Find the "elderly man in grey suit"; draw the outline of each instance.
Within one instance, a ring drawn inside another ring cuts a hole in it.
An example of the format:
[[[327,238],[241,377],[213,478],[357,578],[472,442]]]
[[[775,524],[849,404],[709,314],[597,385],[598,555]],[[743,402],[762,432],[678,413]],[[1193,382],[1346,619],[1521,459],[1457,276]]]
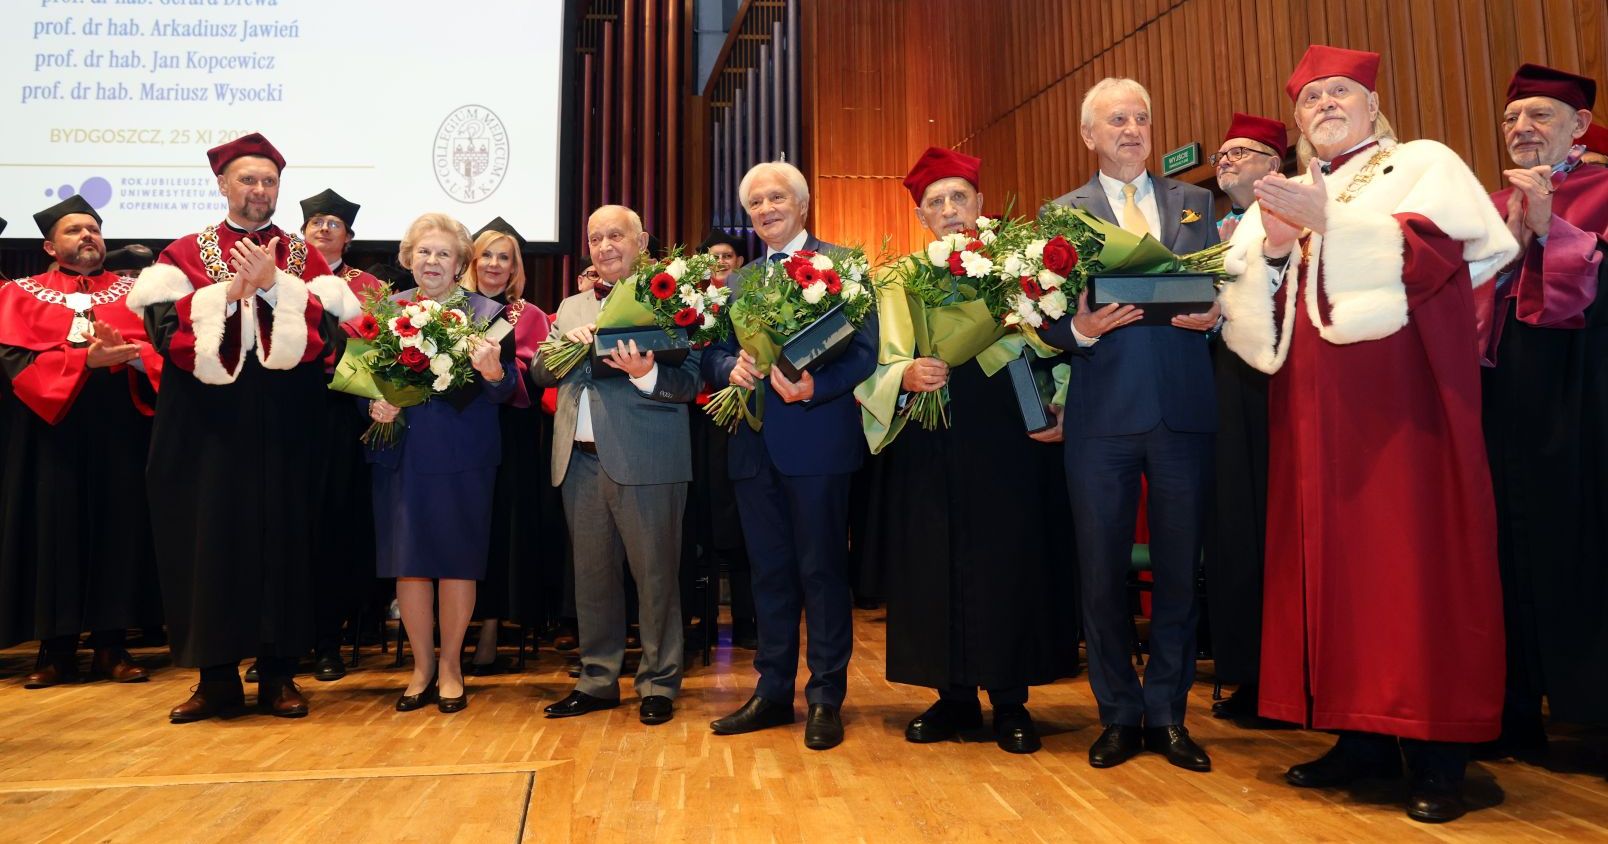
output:
[[[683,515],[692,473],[688,409],[699,388],[700,354],[693,351],[679,367],[656,363],[652,352],[640,353],[634,344],[617,347],[598,365],[620,370],[625,377],[599,377],[589,357],[560,379],[551,373],[538,353],[531,372],[538,386],[558,386],[552,458],[552,481],[561,491],[573,549],[581,670],[574,692],[544,710],[550,718],[571,717],[618,706],[620,698],[618,681],[625,650],[626,620],[623,567],[627,559],[637,585],[643,653],[635,679],[642,723],[653,725],[670,721],[682,678],[682,624],[677,580]],[[627,207],[611,205],[597,209],[588,220],[587,234],[590,256],[601,277],[597,287],[568,297],[560,305],[553,329],[572,341],[591,344],[602,302],[615,283],[627,277],[648,244],[639,215]]]
[[[1073,352],[1063,436],[1081,588],[1090,682],[1105,730],[1089,749],[1090,764],[1098,769],[1119,764],[1145,748],[1161,754],[1175,765],[1193,771],[1210,770],[1210,757],[1189,736],[1184,724],[1187,695],[1194,676],[1196,609],[1194,586],[1212,470],[1217,411],[1207,332],[1215,327],[1220,310],[1215,303],[1204,313],[1176,316],[1166,325],[1134,325],[1143,312],[1131,304],[1090,310],[1085,292],[1075,315],[1047,325],[1042,335],[1050,343]],[[1085,184],[1055,202],[1081,208],[1137,234],[1151,234],[1179,255],[1217,243],[1209,191],[1147,172],[1151,150],[1150,97],[1135,80],[1107,78],[1090,88],[1081,109],[1081,138],[1097,156],[1100,170]],[[1143,474],[1148,481],[1148,514],[1154,582],[1149,664],[1142,684],[1128,656],[1132,642],[1126,588]]]

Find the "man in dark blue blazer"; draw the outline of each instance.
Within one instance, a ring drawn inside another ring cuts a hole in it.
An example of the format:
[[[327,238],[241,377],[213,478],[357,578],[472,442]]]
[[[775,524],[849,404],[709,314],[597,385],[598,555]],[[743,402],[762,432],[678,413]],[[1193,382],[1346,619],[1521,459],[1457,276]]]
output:
[[[708,349],[703,358],[703,378],[716,388],[732,384],[772,393],[765,402],[762,431],[756,433],[740,421],[729,446],[729,468],[751,565],[759,641],[754,663],[760,675],[754,696],[737,712],[710,724],[716,734],[737,734],[793,723],[801,610],[809,627],[806,660],[810,671],[805,746],[825,750],[842,742],[841,706],[846,692],[847,666],[852,647],[852,601],[847,576],[849,479],[863,461],[866,447],[852,389],[872,373],[876,362],[876,323],[872,318],[841,356],[792,382],[775,367],[765,379],[759,377],[752,357],[731,339]],[[798,250],[821,251],[836,248],[813,237],[804,228],[810,195],[803,174],[788,163],[768,162],[754,166],[739,184],[739,196],[766,251],[762,261],[784,260]],[[740,272],[732,278],[733,296],[740,295],[743,278]]]
[[[1212,470],[1217,413],[1207,332],[1215,327],[1219,310],[1173,318],[1171,325],[1140,326],[1141,309],[1112,305],[1091,313],[1085,293],[1074,316],[1045,326],[1043,338],[1074,353],[1064,422],[1065,456],[1080,570],[1090,680],[1105,730],[1090,748],[1090,765],[1109,768],[1146,749],[1164,754],[1172,764],[1191,770],[1210,770],[1210,759],[1183,728],[1187,695],[1193,680],[1197,617],[1194,586]],[[1151,234],[1179,255],[1217,243],[1208,190],[1149,174],[1145,167],[1151,151],[1150,99],[1142,86],[1130,79],[1104,79],[1088,92],[1082,105],[1081,134],[1086,145],[1098,155],[1100,170],[1088,183],[1054,202],[1081,208],[1134,232]],[[1126,591],[1142,475],[1149,481],[1150,552],[1154,579],[1149,663],[1142,686],[1130,658],[1132,636]]]

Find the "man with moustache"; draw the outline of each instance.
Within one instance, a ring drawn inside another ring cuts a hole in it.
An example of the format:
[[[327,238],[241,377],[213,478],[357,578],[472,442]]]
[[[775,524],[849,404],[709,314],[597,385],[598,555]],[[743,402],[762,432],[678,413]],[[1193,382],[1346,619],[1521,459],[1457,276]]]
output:
[[[889,549],[887,581],[887,678],[934,689],[939,699],[907,725],[904,737],[915,744],[945,741],[983,725],[978,688],[988,692],[995,744],[1008,753],[1031,754],[1042,746],[1038,730],[1026,707],[1030,687],[1075,674],[1079,665],[1076,630],[1066,619],[1075,603],[1075,570],[1042,525],[1063,523],[1069,517],[1060,466],[1061,427],[1026,435],[1008,373],[987,374],[975,358],[951,369],[942,359],[916,356],[906,340],[883,337],[876,373],[857,390],[870,446],[882,454],[889,493],[901,506],[889,507],[883,528]],[[935,146],[926,150],[904,179],[918,219],[934,238],[975,230],[985,202],[979,187],[981,159]],[[894,419],[899,403],[948,386],[951,422],[932,431],[908,422],[885,448],[887,426],[873,422]],[[879,324],[885,328],[910,324],[910,303],[902,285],[888,284],[879,291]],[[1000,467],[1047,467],[1042,474],[1000,471]],[[1011,500],[1033,503],[1026,507],[1001,506]]]
[[[207,151],[228,211],[224,220],[172,242],[140,276],[128,298],[128,307],[140,315],[164,362],[146,478],[170,641],[176,664],[200,669],[200,681],[190,698],[169,712],[172,723],[197,721],[228,713],[244,704],[238,661],[257,656],[259,708],[281,718],[305,717],[308,704],[293,680],[298,658],[313,645],[312,567],[316,552],[316,521],[328,453],[325,438],[308,434],[326,423],[327,362],[342,343],[338,321],[357,317],[359,306],[347,285],[301,237],[273,225],[285,158],[264,136],[253,132]]]
[[[1074,315],[1046,324],[1040,336],[1073,354],[1064,425],[1066,475],[1071,500],[1091,682],[1104,730],[1088,751],[1092,767],[1118,766],[1144,749],[1162,754],[1171,764],[1192,771],[1210,771],[1210,758],[1184,727],[1188,692],[1195,674],[1197,610],[1195,583],[1210,485],[1217,414],[1207,333],[1216,326],[1219,311],[1173,317],[1170,325],[1137,326],[1143,310],[1129,304],[1090,310],[1085,292]],[[1147,172],[1151,146],[1151,111],[1149,93],[1135,80],[1107,78],[1086,94],[1081,109],[1081,138],[1099,159],[1099,171],[1083,186],[1054,201],[1081,208],[1137,234],[1150,234],[1177,254],[1195,251],[1217,243],[1209,191]],[[1149,660],[1142,685],[1129,656],[1133,638],[1127,591],[1142,474],[1147,479],[1151,561],[1154,578]]]
[[[1297,787],[1328,788],[1371,777],[1398,777],[1404,752],[1412,775],[1406,814],[1418,822],[1448,822],[1465,812],[1460,790],[1470,743],[1495,739],[1501,718],[1503,637],[1492,496],[1479,415],[1480,390],[1475,321],[1475,292],[1518,252],[1514,238],[1465,164],[1448,148],[1429,139],[1400,144],[1380,134],[1377,53],[1313,45],[1285,83],[1311,162],[1308,172],[1292,180],[1275,173],[1257,181],[1257,200],[1235,233],[1226,266],[1234,276],[1221,293],[1227,345],[1254,367],[1271,374],[1268,536],[1259,707],[1261,715],[1341,734],[1335,747],[1319,759],[1291,767],[1285,778]]]
[[[121,683],[146,681],[147,670],[134,663],[124,646],[126,628],[159,624],[160,608],[143,477],[155,391],[161,381],[162,361],[137,318],[123,304],[133,282],[106,270],[100,214],[76,195],[34,215],[56,269],[0,287],[0,368],[17,400],[4,408],[9,419],[0,448],[0,584],[0,645],[42,639],[42,661],[24,682],[27,688],[44,688],[77,681],[79,635],[90,630],[91,675]]]
[[[1231,695],[1211,707],[1215,718],[1250,719],[1256,717],[1258,667],[1260,656],[1263,552],[1265,543],[1267,487],[1267,376],[1253,368],[1222,344],[1219,334],[1211,343],[1218,409],[1213,498],[1208,509],[1204,547],[1206,595],[1215,674],[1219,682],[1238,686]],[[1288,146],[1288,129],[1281,121],[1235,112],[1220,148],[1208,159],[1216,170],[1218,185],[1230,198],[1231,210],[1217,223],[1220,237],[1228,239],[1254,200],[1254,181],[1280,171]]]
[[[346,669],[340,654],[342,631],[347,622],[353,622],[373,580],[375,548],[372,520],[354,519],[353,515],[371,512],[371,481],[360,438],[370,422],[347,394],[327,391],[325,428],[330,448],[317,529],[318,560],[314,567],[313,593],[315,630],[313,678],[328,682],[345,677]],[[329,265],[332,274],[342,279],[358,300],[382,285],[374,275],[344,263],[344,253],[355,237],[354,222],[360,208],[330,188],[299,202],[304,218],[301,234]],[[333,357],[325,362],[333,368]]]
[[[1608,170],[1571,161],[1571,149],[1590,128],[1597,85],[1591,78],[1528,63],[1511,77],[1501,127],[1513,168],[1503,172],[1509,186],[1491,196],[1522,248],[1519,258],[1498,277],[1483,320],[1485,368],[1483,372],[1484,425],[1497,506],[1497,536],[1507,637],[1506,692],[1500,741],[1479,750],[1487,757],[1544,755],[1547,745],[1542,698],[1552,721],[1608,724],[1608,623],[1601,609],[1608,604],[1608,577],[1601,562],[1608,559],[1608,311],[1599,304],[1608,282],[1604,253],[1608,243]]]
[[[849,483],[866,454],[852,389],[875,369],[875,317],[857,332],[849,348],[837,358],[792,381],[776,366],[762,381],[752,356],[729,338],[707,351],[702,375],[709,384],[771,391],[760,432],[739,424],[730,442],[729,467],[753,575],[754,599],[759,628],[754,665],[760,676],[753,697],[739,710],[710,724],[716,735],[739,734],[793,723],[801,613],[808,627],[805,747],[820,751],[843,742],[841,708],[846,694],[848,662],[852,651],[852,609],[847,573]],[[739,184],[739,197],[765,249],[765,262],[783,261],[800,250],[819,252],[837,248],[812,236],[805,228],[810,198],[807,181],[797,168],[785,162],[766,162],[751,167]],[[731,282],[733,297],[741,296],[743,276],[739,273]]]
[[[656,363],[653,352],[639,352],[635,343],[619,344],[600,362],[627,377],[597,377],[590,355],[561,378],[553,375],[539,352],[530,367],[536,385],[559,387],[553,437],[552,484],[561,488],[573,553],[581,667],[576,687],[565,699],[544,708],[548,718],[574,717],[620,705],[619,677],[626,647],[627,624],[623,569],[628,562],[637,587],[642,652],[635,680],[641,722],[650,726],[669,722],[682,680],[683,637],[678,579],[683,517],[692,470],[687,407],[698,391],[700,353],[695,349],[679,367]],[[560,306],[552,329],[575,343],[593,344],[597,316],[616,283],[628,277],[649,244],[638,214],[625,206],[605,205],[592,213],[586,230],[591,259],[600,276],[597,288],[567,297]]]

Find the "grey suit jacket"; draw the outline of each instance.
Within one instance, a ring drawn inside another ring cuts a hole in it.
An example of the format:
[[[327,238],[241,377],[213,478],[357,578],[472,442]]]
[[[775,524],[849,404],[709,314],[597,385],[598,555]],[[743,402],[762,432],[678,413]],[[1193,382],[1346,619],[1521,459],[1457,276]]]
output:
[[[1217,239],[1212,217],[1213,196],[1209,190],[1151,173],[1159,217],[1162,228],[1157,240],[1177,254],[1185,254],[1203,249],[1214,244]],[[1084,209],[1107,221],[1120,222],[1120,218],[1111,207],[1096,171],[1086,184],[1054,200],[1055,204]],[[1185,211],[1193,211],[1199,218],[1188,225],[1180,223]]]
[[[593,379],[591,357],[582,360],[561,380],[552,376],[539,351],[531,365],[531,376],[538,387],[558,386],[552,456],[552,484],[557,487],[563,482],[570,460],[582,392],[589,387],[588,398],[598,457],[607,475],[620,485],[648,485],[690,481],[692,477],[688,405],[696,397],[700,381],[700,353],[694,350],[678,368],[656,363],[658,379],[652,396],[643,394],[624,376]],[[551,331],[560,336],[575,328],[595,322],[602,304],[590,290],[566,298],[561,304]]]

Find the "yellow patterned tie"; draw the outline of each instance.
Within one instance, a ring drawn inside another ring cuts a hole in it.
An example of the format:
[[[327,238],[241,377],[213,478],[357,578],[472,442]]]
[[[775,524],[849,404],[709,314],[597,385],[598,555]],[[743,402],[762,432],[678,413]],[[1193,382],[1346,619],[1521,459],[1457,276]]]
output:
[[[1137,205],[1135,199],[1137,188],[1133,183],[1123,185],[1124,203],[1122,211],[1122,228],[1141,236],[1151,233],[1147,220]]]

